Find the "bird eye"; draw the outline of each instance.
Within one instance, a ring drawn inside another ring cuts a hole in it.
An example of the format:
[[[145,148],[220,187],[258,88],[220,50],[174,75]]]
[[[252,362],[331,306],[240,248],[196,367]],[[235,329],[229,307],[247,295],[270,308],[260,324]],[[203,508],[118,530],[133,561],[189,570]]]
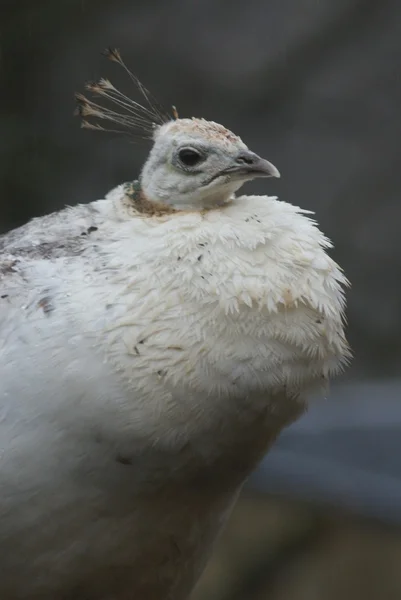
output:
[[[201,155],[198,151],[188,148],[183,148],[185,149],[180,150],[178,155],[180,162],[186,166],[194,166],[202,160],[202,156]]]

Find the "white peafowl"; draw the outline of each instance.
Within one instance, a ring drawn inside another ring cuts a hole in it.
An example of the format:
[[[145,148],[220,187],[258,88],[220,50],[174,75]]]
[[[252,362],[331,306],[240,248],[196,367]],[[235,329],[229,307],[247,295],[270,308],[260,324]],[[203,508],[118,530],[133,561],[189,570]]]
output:
[[[234,195],[244,183],[258,177],[279,177],[277,168],[248,149],[241,139],[220,124],[200,119],[165,115],[144,87],[131,75],[145,99],[143,106],[119,92],[107,79],[87,85],[90,91],[118,105],[115,111],[78,94],[79,111],[85,128],[103,129],[87,120],[91,117],[115,122],[118,130],[132,129],[153,137],[153,146],[137,181],[120,185],[101,200],[74,206],[34,220],[0,238],[0,600],[186,600],[204,567],[215,540],[243,484],[283,428],[302,414],[313,391],[325,388],[328,379],[346,363],[350,354],[344,334],[345,276],[325,251],[332,246],[304,210],[269,196]],[[126,68],[118,51],[108,50],[109,58]]]

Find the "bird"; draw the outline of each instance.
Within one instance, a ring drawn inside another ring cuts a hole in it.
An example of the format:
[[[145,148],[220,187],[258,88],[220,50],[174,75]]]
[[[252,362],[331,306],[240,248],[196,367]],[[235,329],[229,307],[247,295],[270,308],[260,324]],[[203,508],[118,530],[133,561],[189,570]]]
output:
[[[331,245],[308,211],[274,196],[237,194],[243,184],[255,178],[279,178],[278,168],[248,148],[241,138],[216,121],[167,115],[125,65],[118,50],[110,49],[106,55],[127,70],[144,98],[142,105],[116,89],[108,79],[88,84],[87,90],[114,102],[120,113],[78,93],[78,111],[84,128],[103,130],[100,120],[114,122],[115,130],[151,138],[152,146],[138,178],[115,187],[101,199],[71,206],[34,220],[0,236],[0,595],[3,600],[187,600],[205,565],[243,485],[284,428],[305,413],[314,392],[326,393],[328,381],[348,363],[351,354],[345,333],[346,275],[328,254]]]

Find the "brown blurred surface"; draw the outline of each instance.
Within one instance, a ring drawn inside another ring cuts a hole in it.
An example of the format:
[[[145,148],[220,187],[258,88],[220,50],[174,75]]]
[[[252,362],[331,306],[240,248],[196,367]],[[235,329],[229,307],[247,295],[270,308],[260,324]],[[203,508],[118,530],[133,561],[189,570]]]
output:
[[[363,521],[353,516],[332,511],[317,511],[311,507],[268,497],[247,494],[242,496],[233,513],[228,526],[217,544],[213,558],[206,570],[191,600],[397,600],[401,597],[401,530],[385,528],[374,522]]]

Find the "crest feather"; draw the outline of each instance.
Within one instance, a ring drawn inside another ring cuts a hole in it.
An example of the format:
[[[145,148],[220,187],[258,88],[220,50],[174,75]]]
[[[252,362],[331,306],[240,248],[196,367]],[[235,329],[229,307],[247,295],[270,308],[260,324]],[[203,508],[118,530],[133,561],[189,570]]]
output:
[[[169,115],[141,82],[128,68],[124,62],[118,49],[108,48],[103,53],[109,60],[120,65],[129,76],[144,99],[144,104],[133,100],[115,87],[109,79],[103,78],[96,82],[88,82],[84,88],[96,97],[107,100],[114,108],[109,108],[98,103],[81,93],[76,93],[77,108],[74,114],[81,116],[81,127],[88,129],[117,133],[134,138],[140,137],[145,138],[152,138],[154,129],[174,119]],[[87,118],[111,122],[117,125],[117,128],[111,129],[97,123],[90,123]]]

